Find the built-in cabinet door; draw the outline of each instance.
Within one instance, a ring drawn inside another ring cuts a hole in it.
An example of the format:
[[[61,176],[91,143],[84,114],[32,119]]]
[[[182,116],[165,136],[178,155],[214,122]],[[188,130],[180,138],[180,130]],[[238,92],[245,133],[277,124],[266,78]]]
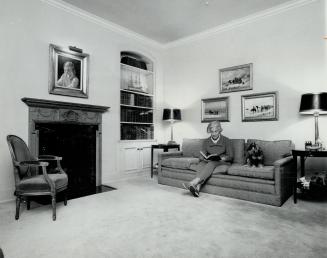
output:
[[[151,144],[154,144],[154,142],[138,142],[140,143],[135,143],[121,144],[120,149],[120,171],[127,173],[138,172],[143,171],[141,170],[149,169],[151,166]]]
[[[152,167],[151,166],[151,147],[142,147],[141,153],[140,157],[141,156],[142,167],[143,169],[148,168]]]
[[[137,170],[138,170],[141,168],[140,163],[140,152],[139,148],[135,147],[126,147],[121,150],[122,160],[122,164],[121,162],[122,168],[122,170],[126,172],[131,172]]]

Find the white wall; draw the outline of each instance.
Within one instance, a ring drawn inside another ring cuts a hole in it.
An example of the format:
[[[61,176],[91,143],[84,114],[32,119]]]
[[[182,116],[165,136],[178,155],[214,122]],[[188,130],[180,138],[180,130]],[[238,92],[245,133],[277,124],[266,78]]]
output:
[[[223,122],[224,134],[232,138],[258,138],[270,140],[285,139],[292,139],[298,148],[303,147],[305,139],[314,141],[314,119],[310,116],[302,116],[298,114],[301,93],[327,91],[327,73],[326,56],[327,40],[323,39],[326,32],[326,20],[325,1],[319,0],[312,3],[246,24],[230,30],[219,33],[208,38],[195,41],[171,48],[166,53],[164,60],[164,95],[165,105],[183,109],[183,121],[175,125],[175,137],[180,143],[183,138],[207,137],[205,130],[207,124],[201,123],[200,114],[201,107],[200,102],[201,98],[207,98],[223,96],[230,96],[230,122]],[[279,120],[266,122],[241,122],[241,95],[268,91],[279,91]],[[253,90],[226,94],[219,94],[218,75],[218,69],[248,63],[253,63],[253,73],[254,83]],[[327,145],[327,116],[320,116],[320,137]],[[167,127],[165,133],[167,140],[169,137],[169,131]]]
[[[122,35],[82,18],[52,6],[39,0],[0,0],[0,106],[0,115],[2,120],[0,128],[0,201],[11,199],[13,195],[14,183],[11,161],[6,141],[6,134],[17,134],[27,141],[28,135],[28,108],[20,99],[26,97],[110,106],[110,111],[103,115],[103,162],[102,166],[103,182],[108,182],[117,172],[117,144],[119,140],[120,64],[120,51],[129,50],[139,52],[151,58],[156,64],[157,78],[156,83],[158,88],[162,93],[162,75],[160,51],[152,46]],[[48,65],[49,59],[48,50],[50,42],[63,47],[74,46],[81,48],[90,55],[89,92],[89,99],[84,99],[48,94]]]

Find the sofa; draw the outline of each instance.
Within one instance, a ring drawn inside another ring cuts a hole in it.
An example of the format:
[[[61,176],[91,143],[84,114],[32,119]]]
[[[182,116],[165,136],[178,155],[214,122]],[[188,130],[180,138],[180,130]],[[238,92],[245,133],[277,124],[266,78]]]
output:
[[[229,165],[223,165],[216,167],[212,175],[200,190],[202,192],[230,197],[260,203],[277,206],[281,206],[292,194],[292,187],[295,174],[293,167],[291,152],[295,145],[290,140],[272,141],[267,141],[256,139],[231,139],[234,153],[234,157],[233,162]],[[196,173],[205,163],[200,161],[200,152],[204,139],[183,139],[182,146],[182,151],[159,153],[158,160],[158,183],[161,184],[182,188],[182,183],[190,181],[195,177]],[[262,150],[264,157],[264,163],[262,167],[255,167],[246,165],[246,150],[248,145],[254,141]]]

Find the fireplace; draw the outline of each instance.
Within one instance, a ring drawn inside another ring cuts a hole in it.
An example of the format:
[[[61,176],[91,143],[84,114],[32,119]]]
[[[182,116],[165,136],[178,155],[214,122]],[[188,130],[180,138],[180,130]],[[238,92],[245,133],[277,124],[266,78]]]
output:
[[[106,111],[108,107],[45,100],[26,98],[21,99],[29,106],[29,145],[32,152],[35,156],[48,154],[51,155],[61,156],[63,159],[61,163],[63,170],[67,173],[69,181],[68,190],[68,198],[71,199],[95,193],[101,184],[101,146],[102,124],[102,113]]]

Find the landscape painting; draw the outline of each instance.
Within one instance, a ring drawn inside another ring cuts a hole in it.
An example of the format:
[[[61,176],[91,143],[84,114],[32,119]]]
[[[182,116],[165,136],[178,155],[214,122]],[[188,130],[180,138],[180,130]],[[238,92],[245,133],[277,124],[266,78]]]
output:
[[[237,66],[221,69],[219,70],[220,80],[220,93],[226,93],[233,92],[237,91],[250,90],[254,87],[252,86],[253,78],[253,74],[252,70],[253,68],[253,64],[251,63],[249,64],[248,64]]]
[[[277,92],[269,92],[265,93],[245,95],[241,96],[242,108],[242,121],[257,121],[274,120],[278,120],[278,107]]]
[[[202,105],[201,112],[201,122],[208,122],[216,120],[223,121],[229,121],[229,110],[228,112],[229,106],[229,97],[222,97],[220,98],[216,98],[202,99],[201,104]]]

